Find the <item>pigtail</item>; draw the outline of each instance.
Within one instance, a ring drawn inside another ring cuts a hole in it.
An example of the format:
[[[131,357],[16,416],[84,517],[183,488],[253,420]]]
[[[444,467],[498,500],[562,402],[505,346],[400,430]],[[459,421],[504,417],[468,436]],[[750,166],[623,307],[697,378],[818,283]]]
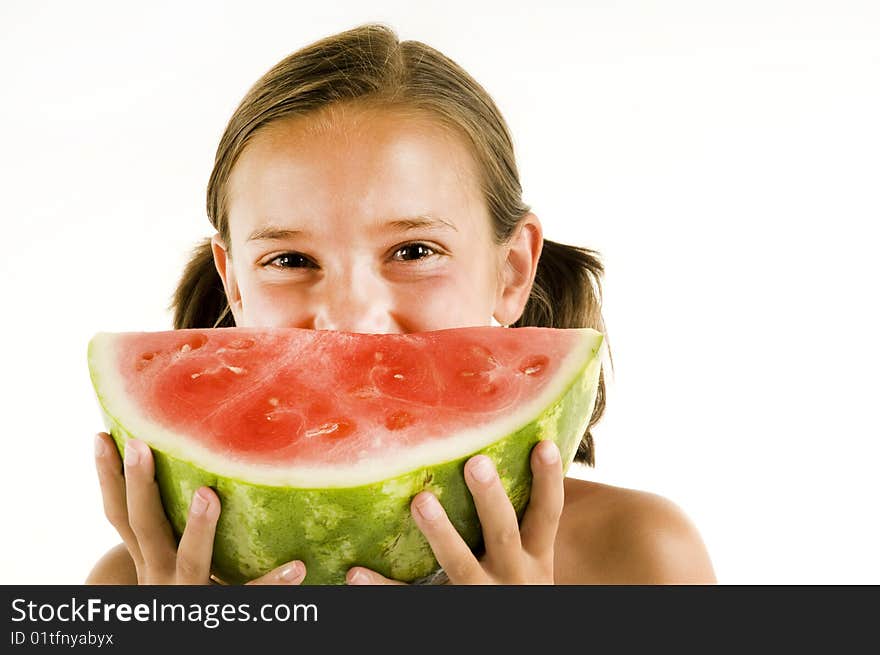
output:
[[[572,328],[591,327],[607,335],[601,311],[601,278],[605,270],[596,251],[570,246],[545,239],[531,294],[522,315],[513,327],[533,326],[559,328]],[[604,413],[606,394],[603,368],[600,372],[596,403],[590,421],[576,452],[575,461],[595,466],[594,444],[591,430]]]
[[[173,329],[234,327],[235,323],[229,308],[222,281],[215,267],[210,238],[206,238],[193,249],[190,260],[186,266],[180,279],[169,308],[173,311]]]

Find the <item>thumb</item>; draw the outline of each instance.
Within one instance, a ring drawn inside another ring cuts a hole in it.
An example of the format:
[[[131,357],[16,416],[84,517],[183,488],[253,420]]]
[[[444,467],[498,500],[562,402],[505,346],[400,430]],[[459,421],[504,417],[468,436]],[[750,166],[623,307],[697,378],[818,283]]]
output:
[[[350,585],[405,585],[406,583],[400,581],[389,579],[374,571],[363,567],[354,567],[348,571],[346,578],[346,583]]]

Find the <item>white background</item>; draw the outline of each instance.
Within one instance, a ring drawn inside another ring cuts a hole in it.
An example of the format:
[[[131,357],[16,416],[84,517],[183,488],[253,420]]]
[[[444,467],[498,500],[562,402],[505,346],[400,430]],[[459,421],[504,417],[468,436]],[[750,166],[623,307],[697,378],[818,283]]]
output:
[[[205,214],[205,190],[218,140],[233,110],[250,85],[281,58],[316,39],[368,21],[386,22],[404,39],[422,40],[454,58],[493,94],[514,135],[526,200],[542,220],[547,238],[599,249],[607,266],[605,314],[615,367],[606,417],[596,431],[598,468],[574,470],[577,476],[658,493],[675,501],[700,528],[722,583],[880,583],[877,463],[880,458],[877,239],[880,202],[880,5],[872,0],[548,2],[248,2],[3,2],[0,9],[0,186],[4,439],[0,468],[3,530],[0,583],[81,583],[98,556],[119,540],[103,517],[92,457],[92,436],[102,428],[84,358],[88,339],[97,331],[170,329],[167,305],[190,247],[212,231]]]

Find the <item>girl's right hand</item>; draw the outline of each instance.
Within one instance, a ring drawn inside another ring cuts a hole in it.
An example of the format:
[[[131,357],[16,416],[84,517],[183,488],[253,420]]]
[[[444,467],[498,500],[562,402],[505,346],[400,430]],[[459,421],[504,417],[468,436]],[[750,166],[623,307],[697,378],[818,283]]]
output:
[[[198,585],[210,583],[210,569],[216,525],[221,511],[219,498],[209,487],[200,487],[193,496],[186,527],[178,545],[164,511],[155,477],[154,462],[150,448],[143,442],[131,439],[126,442],[124,468],[110,434],[102,432],[96,436],[95,447],[96,464],[103,498],[105,514],[122,539],[135,565],[139,584],[179,584]],[[300,584],[305,576],[305,565],[300,561],[292,561],[246,584]]]

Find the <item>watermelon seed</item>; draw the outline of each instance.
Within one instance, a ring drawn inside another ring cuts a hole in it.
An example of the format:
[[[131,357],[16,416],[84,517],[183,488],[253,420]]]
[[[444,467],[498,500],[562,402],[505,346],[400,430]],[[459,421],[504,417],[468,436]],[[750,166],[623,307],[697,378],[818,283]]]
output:
[[[534,375],[542,371],[549,361],[546,356],[534,356],[536,357],[531,357],[522,362],[518,368],[519,371],[524,374],[529,376]]]
[[[207,343],[208,339],[204,334],[198,334],[189,338],[179,346],[179,352],[186,353],[190,351],[199,349]]]
[[[470,377],[475,375],[476,374],[472,371],[464,371],[460,372],[460,375],[464,377]]]
[[[393,375],[394,378],[400,380],[404,379],[404,377],[402,374],[398,373],[397,373]]]
[[[191,379],[196,379],[201,376],[207,374],[214,374],[220,372],[224,368],[228,369],[228,370],[237,375],[242,375],[246,373],[246,369],[241,367],[237,367],[225,364],[219,368],[215,368],[205,371],[194,373],[190,375]]]
[[[135,366],[137,371],[142,371],[149,365],[150,361],[154,358],[157,353],[151,352],[141,354],[141,358],[137,361]]]
[[[485,359],[487,363],[496,366],[500,365],[498,361],[489,349],[479,345],[473,345],[470,350],[472,354],[482,359]]]
[[[305,436],[310,438],[312,437],[335,432],[339,427],[338,423],[327,423],[322,425],[317,428],[305,432]]]
[[[378,395],[378,394],[374,388],[365,386],[352,390],[351,393],[354,397],[359,398],[365,398],[374,397]]]
[[[268,403],[273,407],[277,407],[279,403],[278,399],[273,397],[268,399]]]

